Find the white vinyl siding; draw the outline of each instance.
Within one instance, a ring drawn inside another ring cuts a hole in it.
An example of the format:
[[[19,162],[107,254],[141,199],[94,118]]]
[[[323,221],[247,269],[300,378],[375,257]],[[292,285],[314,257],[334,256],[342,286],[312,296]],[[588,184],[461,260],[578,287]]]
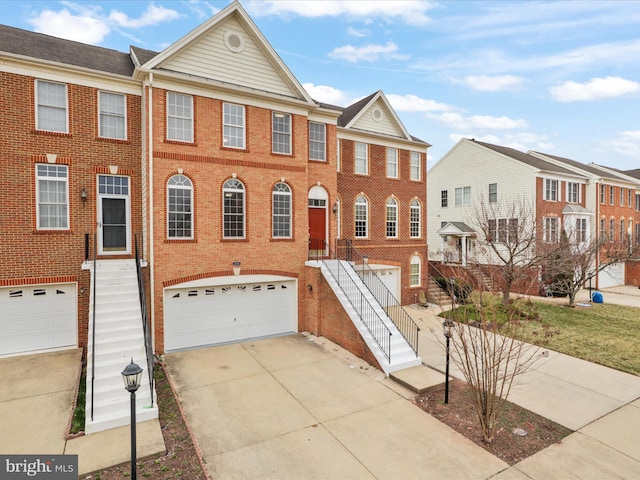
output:
[[[103,138],[126,140],[127,136],[126,131],[127,126],[126,117],[126,95],[100,91],[99,94],[99,136]]]
[[[193,131],[193,97],[189,95],[185,95],[172,92],[167,92],[167,140],[186,142],[192,143],[194,138]]]
[[[68,133],[68,93],[66,84],[56,83],[40,80],[36,80],[36,130],[64,133]]]
[[[230,148],[245,149],[246,141],[245,116],[245,106],[227,103],[224,103],[223,110],[223,146]]]
[[[64,230],[69,229],[68,179],[68,167],[64,165],[40,164],[36,164],[37,228],[43,230]]]

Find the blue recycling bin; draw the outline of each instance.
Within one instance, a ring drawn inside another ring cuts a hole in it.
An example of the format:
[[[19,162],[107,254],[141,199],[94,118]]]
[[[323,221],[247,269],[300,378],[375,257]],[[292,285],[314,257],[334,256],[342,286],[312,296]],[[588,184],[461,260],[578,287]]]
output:
[[[603,303],[603,296],[601,292],[595,291],[594,291],[591,296],[591,298],[592,302],[597,303]]]

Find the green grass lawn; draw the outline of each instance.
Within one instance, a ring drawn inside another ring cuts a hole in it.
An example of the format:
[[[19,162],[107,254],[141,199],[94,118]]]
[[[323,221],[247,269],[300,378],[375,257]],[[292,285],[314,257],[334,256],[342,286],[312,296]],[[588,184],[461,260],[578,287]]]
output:
[[[640,309],[610,304],[594,304],[590,307],[569,308],[565,306],[540,302],[534,302],[541,320],[554,333],[543,342],[546,348],[636,375],[640,375]],[[537,344],[541,343],[541,323],[534,321],[524,321],[523,340]],[[464,313],[460,310],[451,317],[455,319]],[[473,309],[473,305],[459,307],[465,309]],[[465,315],[473,316],[468,310]]]

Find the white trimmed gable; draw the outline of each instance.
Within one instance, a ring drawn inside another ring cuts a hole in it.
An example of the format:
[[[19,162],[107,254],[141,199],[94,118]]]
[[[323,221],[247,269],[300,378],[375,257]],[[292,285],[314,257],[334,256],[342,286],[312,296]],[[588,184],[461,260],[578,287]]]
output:
[[[347,128],[366,131],[411,140],[411,136],[397,116],[395,112],[381,90],[371,99],[371,101],[348,123]]]
[[[143,69],[162,70],[180,73],[284,96],[304,101],[316,105],[304,89],[282,61],[239,4],[235,2],[176,42],[142,66]]]

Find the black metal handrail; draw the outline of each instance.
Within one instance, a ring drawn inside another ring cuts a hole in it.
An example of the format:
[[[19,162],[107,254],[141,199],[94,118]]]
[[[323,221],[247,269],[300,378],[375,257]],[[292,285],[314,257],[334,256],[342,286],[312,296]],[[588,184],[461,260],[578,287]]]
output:
[[[405,339],[411,347],[417,358],[418,354],[419,334],[420,329],[393,294],[369,265],[367,257],[359,253],[350,239],[336,240],[336,254],[338,259],[342,258],[351,263],[356,271],[376,300],[382,306]]]
[[[325,255],[316,254],[315,260],[322,261],[331,275],[345,294],[346,298],[356,311],[360,318],[389,363],[391,362],[391,339],[392,333],[378,313],[364,295],[343,264],[338,260],[328,265],[327,260],[332,258],[331,251],[327,243],[323,240],[316,240],[321,243],[324,248]],[[335,264],[336,268],[331,268]]]
[[[151,403],[152,408],[153,407],[154,401],[154,374],[153,376],[154,366],[153,347],[152,347],[150,326],[149,322],[147,304],[139,250],[138,245],[138,236],[136,233],[135,238],[135,257],[138,285],[142,322],[145,344],[146,358],[148,371]]]

